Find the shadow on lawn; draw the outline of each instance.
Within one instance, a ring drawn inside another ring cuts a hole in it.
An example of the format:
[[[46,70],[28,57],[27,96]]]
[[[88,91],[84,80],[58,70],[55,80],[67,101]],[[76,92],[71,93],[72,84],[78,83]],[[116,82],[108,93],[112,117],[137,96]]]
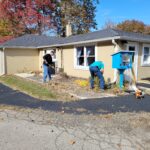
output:
[[[13,90],[10,88],[1,84],[0,85],[0,104],[8,105],[25,107],[30,108],[40,108],[44,110],[47,110],[56,112],[60,112],[64,111],[65,113],[84,114],[104,114],[120,112],[138,112],[142,111],[146,112],[150,112],[150,96],[146,95],[144,99],[140,100],[137,100],[134,95],[129,95],[118,97],[111,97],[96,99],[90,99],[74,101],[70,102],[52,101],[45,101],[37,99],[25,94],[18,91]]]

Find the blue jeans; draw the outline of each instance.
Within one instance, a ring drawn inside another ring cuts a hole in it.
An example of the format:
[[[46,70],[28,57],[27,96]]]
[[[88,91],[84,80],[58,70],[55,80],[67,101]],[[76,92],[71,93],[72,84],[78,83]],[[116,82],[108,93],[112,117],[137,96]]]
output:
[[[104,84],[105,84],[103,75],[98,68],[99,67],[90,67],[90,69],[89,67],[91,76],[90,83],[90,87],[93,88],[94,88],[94,77],[95,75],[99,78],[100,82],[99,86],[100,86],[101,89],[104,89]]]
[[[48,65],[43,64],[43,80],[45,83],[47,78],[49,79],[47,80],[51,80],[51,71],[50,67],[46,66]]]

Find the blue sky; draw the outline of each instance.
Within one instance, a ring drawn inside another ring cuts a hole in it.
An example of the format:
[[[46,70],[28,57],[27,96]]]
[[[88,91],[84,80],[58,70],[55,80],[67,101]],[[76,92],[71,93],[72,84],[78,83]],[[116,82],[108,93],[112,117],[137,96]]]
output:
[[[118,23],[128,19],[135,19],[141,21],[142,21],[146,24],[150,25],[150,0],[100,0],[100,4],[97,5],[97,7],[96,20],[98,25],[98,29],[101,29],[106,21],[110,20],[116,23]]]

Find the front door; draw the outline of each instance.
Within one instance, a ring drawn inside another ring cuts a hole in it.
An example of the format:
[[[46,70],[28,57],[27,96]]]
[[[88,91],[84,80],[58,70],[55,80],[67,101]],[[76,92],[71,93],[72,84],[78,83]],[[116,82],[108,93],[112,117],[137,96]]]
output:
[[[132,59],[132,65],[135,75],[135,76],[137,80],[137,75],[138,61],[138,47],[136,43],[131,43],[127,44],[127,47],[126,47],[128,51],[133,51],[134,53]],[[130,81],[131,71],[127,70],[126,73],[126,80]]]

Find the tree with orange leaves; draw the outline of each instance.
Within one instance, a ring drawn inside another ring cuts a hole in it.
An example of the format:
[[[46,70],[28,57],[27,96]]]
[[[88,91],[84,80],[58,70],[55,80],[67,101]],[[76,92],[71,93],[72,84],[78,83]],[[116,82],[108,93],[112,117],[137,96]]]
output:
[[[30,33],[35,32],[39,34],[54,27],[52,21],[52,12],[54,8],[55,5],[53,4],[51,0],[1,0],[0,3],[0,19],[5,19],[9,21],[9,28],[15,36],[21,35],[25,33]]]

